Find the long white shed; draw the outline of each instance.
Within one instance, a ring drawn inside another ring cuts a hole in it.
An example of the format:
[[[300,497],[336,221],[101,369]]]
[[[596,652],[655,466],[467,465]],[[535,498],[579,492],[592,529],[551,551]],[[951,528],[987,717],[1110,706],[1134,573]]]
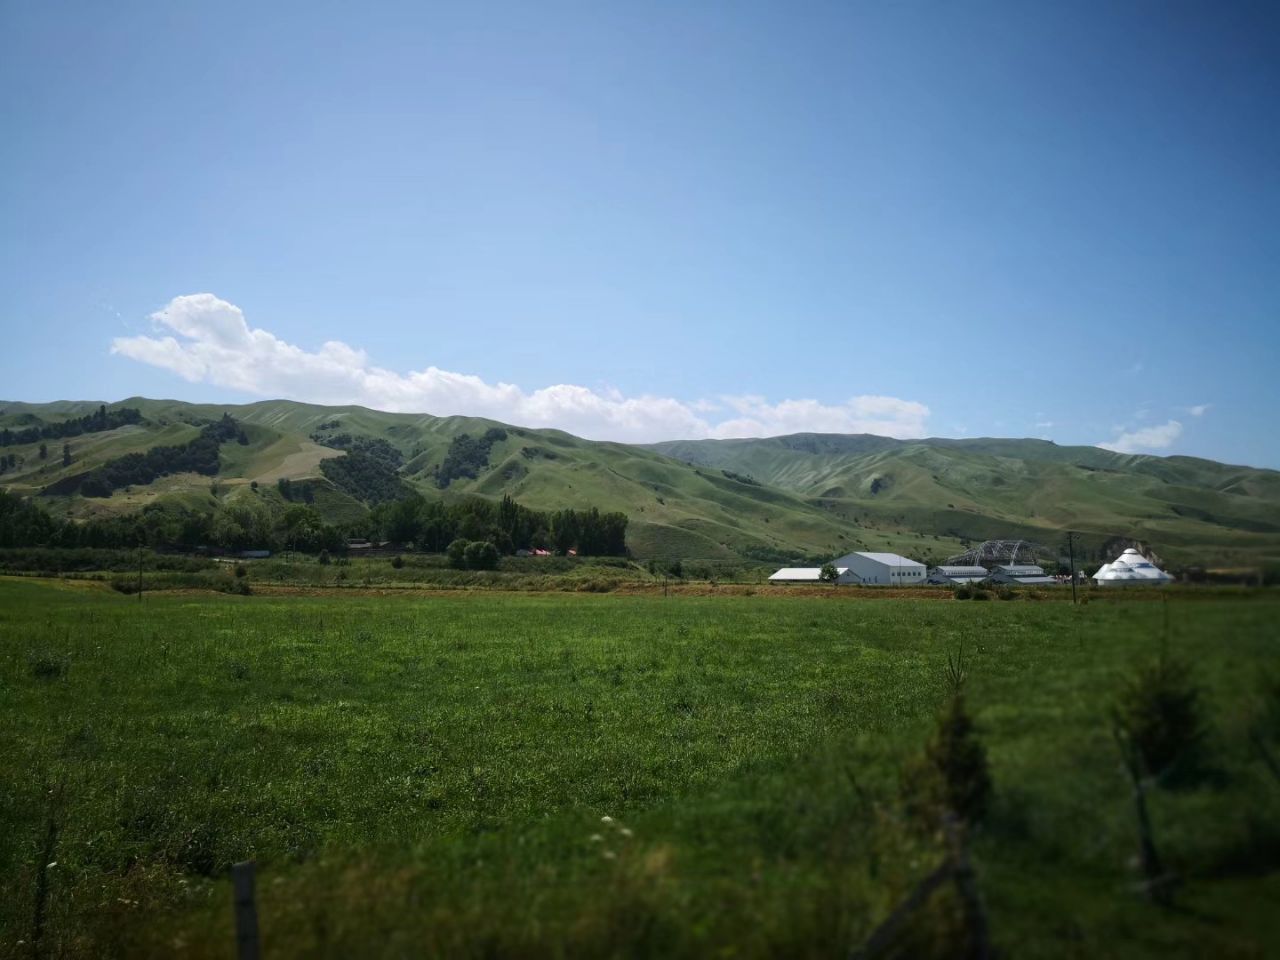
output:
[[[821,567],[804,567],[802,568],[781,568],[769,577],[769,582],[776,583],[807,583],[816,584],[821,583]],[[848,568],[837,565],[837,584],[849,584],[857,581],[848,578]]]

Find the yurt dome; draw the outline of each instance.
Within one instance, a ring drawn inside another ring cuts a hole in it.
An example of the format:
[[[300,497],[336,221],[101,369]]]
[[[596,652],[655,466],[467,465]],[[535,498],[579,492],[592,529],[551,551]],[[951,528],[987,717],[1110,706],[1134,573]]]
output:
[[[1174,578],[1159,568],[1135,549],[1129,547],[1115,561],[1105,564],[1094,574],[1093,579],[1100,585],[1142,584],[1151,585],[1158,585],[1171,582]]]

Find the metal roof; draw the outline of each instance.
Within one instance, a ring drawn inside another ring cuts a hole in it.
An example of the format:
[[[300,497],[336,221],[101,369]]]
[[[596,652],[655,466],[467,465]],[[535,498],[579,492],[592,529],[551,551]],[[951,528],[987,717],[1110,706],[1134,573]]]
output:
[[[933,568],[933,572],[936,572],[946,576],[976,576],[985,577],[989,574],[986,569],[980,566],[942,565]]]
[[[924,565],[918,562],[894,553],[874,552],[856,552],[846,556],[858,556],[872,560],[886,565],[895,566],[907,565],[920,566]]]
[[[1045,572],[1042,567],[1035,565],[1002,565],[996,567],[996,570],[1004,574],[1017,578],[1035,576],[1044,576]]]
[[[809,568],[781,568],[767,579],[771,580],[807,580],[820,581],[821,567],[811,567]],[[841,576],[848,572],[848,567],[839,567],[836,575]]]

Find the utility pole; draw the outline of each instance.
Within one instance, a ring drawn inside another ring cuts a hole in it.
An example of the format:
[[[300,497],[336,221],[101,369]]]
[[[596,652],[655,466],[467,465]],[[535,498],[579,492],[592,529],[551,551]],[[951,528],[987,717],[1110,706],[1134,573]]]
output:
[[[1074,606],[1077,601],[1077,597],[1076,570],[1074,564],[1073,533],[1068,530],[1067,539],[1069,550],[1070,573],[1072,593],[1072,602]]]

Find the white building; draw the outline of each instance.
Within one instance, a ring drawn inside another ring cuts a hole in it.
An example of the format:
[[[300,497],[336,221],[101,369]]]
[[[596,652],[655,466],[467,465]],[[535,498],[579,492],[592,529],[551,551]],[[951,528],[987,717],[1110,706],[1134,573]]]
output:
[[[817,567],[809,567],[805,568],[782,568],[769,577],[769,583],[801,583],[816,584],[824,582],[820,578],[821,568]],[[837,566],[837,584],[849,584],[857,582],[849,578],[849,571],[847,567]]]
[[[1053,585],[1058,582],[1052,577],[1047,575],[1041,566],[1033,564],[1010,564],[997,566],[992,572],[990,578],[993,583],[1012,585],[1035,586],[1044,586]]]
[[[1093,580],[1100,586],[1151,585],[1161,585],[1174,581],[1173,577],[1157,567],[1133,548],[1125,550],[1117,560],[1103,565],[1093,576]]]
[[[936,567],[929,571],[927,580],[929,584],[956,586],[983,582],[989,577],[988,571],[983,566],[942,565]]]
[[[901,586],[922,585],[926,582],[926,568],[923,564],[893,553],[854,552],[832,561],[837,568],[847,567],[850,579],[844,582],[872,585],[882,585]]]

